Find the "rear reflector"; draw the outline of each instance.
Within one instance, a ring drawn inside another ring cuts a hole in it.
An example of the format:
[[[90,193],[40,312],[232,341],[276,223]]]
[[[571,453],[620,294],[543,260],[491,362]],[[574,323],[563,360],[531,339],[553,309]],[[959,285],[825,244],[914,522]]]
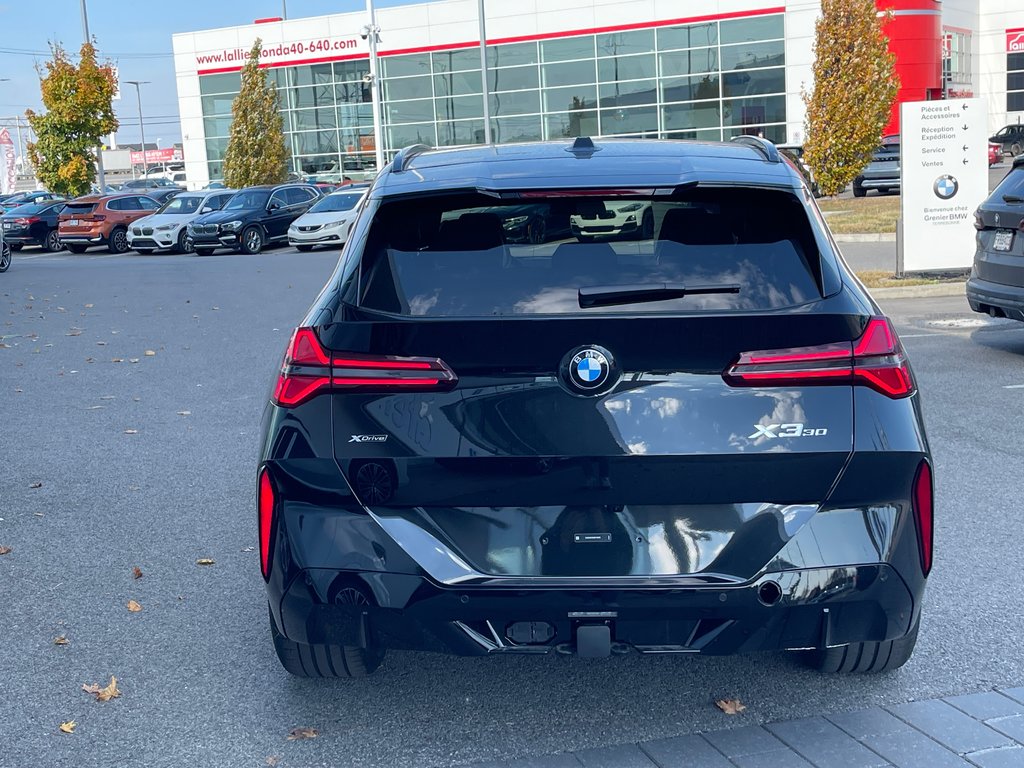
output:
[[[270,479],[268,470],[264,467],[260,473],[258,487],[258,519],[261,571],[264,579],[268,579],[270,570],[270,543],[275,503],[275,498],[273,485]]]
[[[381,391],[450,389],[457,381],[456,376],[444,362],[436,358],[405,357],[352,354],[331,358],[320,343],[312,328],[299,328],[294,333],[285,356],[273,396],[274,403],[287,407],[293,407],[324,391],[349,389]]]
[[[906,397],[914,392],[915,388],[903,349],[889,321],[883,317],[872,317],[861,336],[853,342],[832,343],[813,347],[746,352],[722,375],[731,386],[761,387],[766,386],[802,386],[820,384],[855,384],[868,386],[892,398]]]
[[[914,483],[913,492],[913,509],[917,530],[922,571],[926,577],[929,573],[932,566],[934,526],[933,511],[933,488],[931,468],[926,461],[921,461]]]

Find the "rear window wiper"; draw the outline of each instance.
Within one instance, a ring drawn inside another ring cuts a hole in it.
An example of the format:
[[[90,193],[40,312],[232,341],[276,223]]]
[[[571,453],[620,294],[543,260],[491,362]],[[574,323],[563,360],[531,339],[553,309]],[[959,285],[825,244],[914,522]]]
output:
[[[736,283],[699,285],[687,286],[681,283],[652,283],[582,287],[578,289],[578,304],[582,308],[619,305],[670,300],[692,295],[707,294],[734,294],[740,292],[740,285]]]
[[[1012,194],[1002,194],[1002,199],[1005,203],[1014,204],[1020,203],[1024,203],[1024,197]]]

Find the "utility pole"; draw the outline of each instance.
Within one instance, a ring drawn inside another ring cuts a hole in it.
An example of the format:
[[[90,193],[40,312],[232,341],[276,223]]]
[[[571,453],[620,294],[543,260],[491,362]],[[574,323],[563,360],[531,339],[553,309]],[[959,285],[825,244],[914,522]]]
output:
[[[380,101],[380,95],[378,49],[380,29],[376,22],[373,0],[367,0],[366,7],[370,23],[362,28],[364,38],[368,40],[370,49],[369,64],[369,72],[373,118],[373,125],[376,167],[378,174],[384,167],[383,140],[380,115],[381,106]]]
[[[489,102],[488,73],[486,44],[485,0],[478,0],[479,44],[481,67],[481,75],[483,99],[484,138],[485,144],[492,145]]]
[[[102,144],[96,147],[97,178],[100,194],[104,194],[106,189],[105,178],[102,155]],[[91,43],[91,39],[89,31],[86,3],[86,0],[81,0],[80,4],[84,39],[84,42]]]
[[[127,80],[126,83],[135,86],[137,93],[137,101],[140,126],[142,158],[142,174],[144,178],[148,169],[148,164],[146,156],[146,143],[145,139],[143,115],[141,103],[141,84],[150,84],[150,81],[139,81]]]
[[[288,17],[287,14],[287,0],[282,0],[282,19],[286,21]]]

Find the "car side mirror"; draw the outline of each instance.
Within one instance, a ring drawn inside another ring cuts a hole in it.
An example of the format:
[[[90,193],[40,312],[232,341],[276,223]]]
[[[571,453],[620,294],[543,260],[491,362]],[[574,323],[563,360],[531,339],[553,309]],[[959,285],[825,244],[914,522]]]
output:
[[[273,211],[277,210],[281,208],[281,204],[276,201],[272,201],[268,204],[267,209],[269,211]]]
[[[214,209],[209,206],[203,206],[200,211],[201,214],[209,213],[213,211],[213,210]]]

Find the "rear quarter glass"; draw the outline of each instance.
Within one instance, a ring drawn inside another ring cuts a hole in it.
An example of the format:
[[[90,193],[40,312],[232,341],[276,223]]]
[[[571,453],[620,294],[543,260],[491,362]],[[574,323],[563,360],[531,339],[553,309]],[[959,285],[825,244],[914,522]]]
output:
[[[576,314],[753,311],[780,310],[821,299],[822,267],[816,239],[804,204],[791,191],[736,188],[693,189],[673,196],[572,196],[505,200],[471,193],[385,202],[377,209],[361,258],[357,293],[345,299],[366,309],[400,315],[424,317],[471,317]],[[581,308],[580,288],[663,285],[692,288],[735,285],[739,292],[718,292],[661,300]]]

